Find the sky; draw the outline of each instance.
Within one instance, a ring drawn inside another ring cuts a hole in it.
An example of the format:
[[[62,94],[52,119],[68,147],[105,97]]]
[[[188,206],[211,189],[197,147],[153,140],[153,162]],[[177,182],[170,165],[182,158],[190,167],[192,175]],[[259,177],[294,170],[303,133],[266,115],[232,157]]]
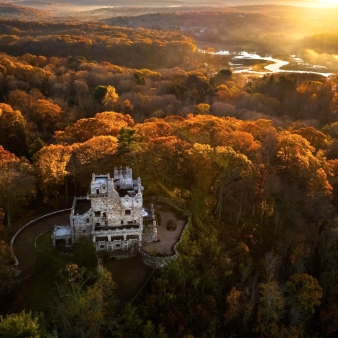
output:
[[[338,0],[6,0],[9,2],[16,4],[26,5],[49,3],[68,3],[80,5],[99,7],[106,6],[108,7],[113,6],[118,6],[127,7],[131,6],[144,7],[165,7],[188,6],[229,6],[252,5],[265,5],[269,4],[282,5],[289,5],[307,7],[325,7],[338,6]]]
[[[302,6],[321,7],[338,6],[338,0],[236,0],[223,0],[219,1],[225,5],[237,6],[235,5],[248,5],[261,4],[259,5],[267,4],[290,5]],[[197,3],[200,1],[193,1],[187,0],[187,2],[192,2]]]

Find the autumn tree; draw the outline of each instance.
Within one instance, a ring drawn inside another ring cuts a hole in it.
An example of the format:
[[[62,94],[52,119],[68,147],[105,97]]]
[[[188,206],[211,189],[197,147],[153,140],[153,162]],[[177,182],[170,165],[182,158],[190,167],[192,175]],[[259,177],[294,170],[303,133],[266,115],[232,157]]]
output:
[[[98,136],[92,138],[85,142],[81,143],[76,143],[72,145],[72,150],[67,167],[67,176],[73,180],[78,188],[84,193],[87,188],[87,178],[94,172],[111,172],[113,169],[113,165],[114,155],[116,155],[118,150],[118,141],[116,137],[112,136]]]
[[[322,290],[317,280],[313,277],[307,274],[296,274],[291,276],[288,282],[286,283],[288,295],[293,306],[300,311],[304,311],[314,312],[314,307],[320,305],[320,300],[322,296]]]
[[[217,147],[212,155],[219,172],[219,185],[216,212],[218,219],[220,220],[224,206],[224,203],[230,204],[232,209],[236,205],[237,212],[236,218],[236,222],[238,222],[246,208],[245,204],[248,198],[247,192],[249,187],[246,184],[246,189],[241,190],[240,198],[235,205],[233,199],[231,202],[231,189],[229,189],[229,185],[235,184],[243,180],[248,184],[253,172],[252,162],[244,155],[236,152],[231,147]],[[239,192],[238,187],[236,192]]]
[[[210,105],[205,103],[201,103],[197,105],[194,108],[194,112],[197,114],[208,114],[210,111]]]
[[[105,112],[96,114],[93,118],[80,119],[73,124],[66,127],[64,131],[57,131],[55,137],[58,142],[65,142],[69,144],[77,142],[82,142],[86,141],[95,136],[116,136],[119,134],[121,127],[132,127],[134,124],[134,122],[130,115],[124,115],[119,113],[111,112]]]
[[[32,314],[23,311],[17,314],[10,314],[5,317],[0,316],[0,337],[11,337],[16,338],[23,337],[40,338],[44,333],[39,322],[39,317],[32,318]]]
[[[34,194],[34,179],[31,166],[26,159],[17,157],[13,154],[5,150],[0,145],[0,205],[6,213],[7,226],[11,229],[12,219],[12,215],[16,208],[23,205],[26,201],[27,196]]]
[[[43,193],[47,201],[52,197],[55,201],[57,206],[60,198],[60,188],[65,185],[65,179],[68,173],[67,169],[67,165],[71,156],[72,148],[71,146],[55,145],[49,145],[51,146],[46,146],[39,150],[36,154],[34,160],[38,181],[37,183],[39,188]]]
[[[60,273],[57,283],[57,287],[53,303],[51,304],[52,318],[56,322],[60,335],[71,337],[101,337],[101,330],[109,325],[109,317],[113,322],[114,318],[114,297],[113,293],[115,286],[110,273],[103,268],[99,268],[96,276],[90,275],[84,268],[80,268],[75,264],[68,264],[64,270]]]
[[[30,118],[36,124],[38,128],[41,132],[43,139],[49,139],[54,131],[57,127],[57,125],[61,120],[62,115],[61,114],[62,111],[60,106],[48,100],[40,99],[32,105],[32,112]]]
[[[283,317],[283,314],[285,303],[284,297],[281,289],[276,280],[268,280],[267,282],[259,284],[259,302],[257,314],[257,320],[258,324],[257,331],[260,332],[261,337],[277,337],[280,329],[280,323]]]
[[[220,85],[224,83],[230,79],[232,74],[232,71],[229,69],[221,69],[217,74],[210,78],[209,82],[215,87]]]
[[[119,96],[118,95],[116,92],[115,87],[111,86],[108,86],[104,97],[102,101],[102,103],[105,109],[108,110],[113,110],[116,105]]]
[[[9,295],[13,288],[15,281],[13,272],[12,267],[12,254],[10,250],[9,246],[4,240],[5,236],[4,235],[4,228],[3,224],[4,214],[0,208],[0,298],[4,304],[4,299]]]
[[[167,136],[172,135],[174,131],[170,124],[161,119],[156,118],[153,118],[146,120],[142,123],[138,124],[135,126],[135,130],[141,139],[149,141],[152,138]]]
[[[7,150],[19,156],[27,155],[28,132],[28,128],[27,123],[21,112],[17,110],[13,111],[12,107],[6,104],[2,103],[0,105],[0,144]]]
[[[329,144],[329,142],[326,136],[326,135],[312,127],[305,127],[299,129],[293,130],[293,133],[301,135],[304,138],[308,141],[309,141],[310,145],[314,147],[316,150],[323,149],[327,149]]]

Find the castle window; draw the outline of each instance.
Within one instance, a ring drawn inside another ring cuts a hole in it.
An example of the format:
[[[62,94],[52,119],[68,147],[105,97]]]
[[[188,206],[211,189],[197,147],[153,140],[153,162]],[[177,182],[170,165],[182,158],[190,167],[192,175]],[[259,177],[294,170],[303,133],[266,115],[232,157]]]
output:
[[[131,215],[131,210],[129,209],[127,210],[125,210],[125,215]]]
[[[137,235],[127,235],[126,239],[129,240],[134,240],[132,239],[136,240],[139,240],[139,236]]]
[[[105,225],[108,225],[108,223],[109,222],[105,221]]]
[[[102,186],[102,189],[105,190],[107,188],[104,186]]]
[[[122,225],[124,223],[122,219],[121,222]]]
[[[96,194],[99,194],[99,189],[96,189]]]
[[[95,217],[100,217],[101,213],[100,211],[95,211],[94,213]]]
[[[87,218],[87,223],[89,223],[89,218]]]

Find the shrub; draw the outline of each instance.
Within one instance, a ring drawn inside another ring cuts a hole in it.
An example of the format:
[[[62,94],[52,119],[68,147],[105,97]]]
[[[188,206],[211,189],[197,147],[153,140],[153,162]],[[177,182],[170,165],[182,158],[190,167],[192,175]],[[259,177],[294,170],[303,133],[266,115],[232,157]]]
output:
[[[167,230],[172,231],[176,230],[177,226],[176,222],[173,220],[169,220],[167,224]]]

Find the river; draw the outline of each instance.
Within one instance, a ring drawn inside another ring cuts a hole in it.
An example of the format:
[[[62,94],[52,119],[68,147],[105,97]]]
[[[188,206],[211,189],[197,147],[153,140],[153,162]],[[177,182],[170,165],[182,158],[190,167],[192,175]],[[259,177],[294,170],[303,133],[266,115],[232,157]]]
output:
[[[290,63],[289,61],[279,60],[281,59],[275,59],[271,56],[267,56],[263,57],[257,54],[253,53],[244,52],[240,52],[240,53],[232,58],[232,60],[239,60],[244,59],[259,60],[270,61],[274,63],[265,66],[266,72],[262,71],[262,72],[253,71],[251,67],[246,67],[242,69],[238,69],[234,68],[232,69],[233,73],[247,73],[264,75],[267,74],[284,72],[287,73],[310,73],[322,75],[328,78],[332,73],[316,71],[317,70],[284,70],[280,68]],[[214,54],[223,55],[230,55],[230,53],[226,51],[219,51]],[[234,64],[230,64],[234,66],[239,66],[239,64]],[[319,66],[314,66],[313,64],[312,68],[321,67]],[[297,59],[293,56],[291,56],[295,60]]]

